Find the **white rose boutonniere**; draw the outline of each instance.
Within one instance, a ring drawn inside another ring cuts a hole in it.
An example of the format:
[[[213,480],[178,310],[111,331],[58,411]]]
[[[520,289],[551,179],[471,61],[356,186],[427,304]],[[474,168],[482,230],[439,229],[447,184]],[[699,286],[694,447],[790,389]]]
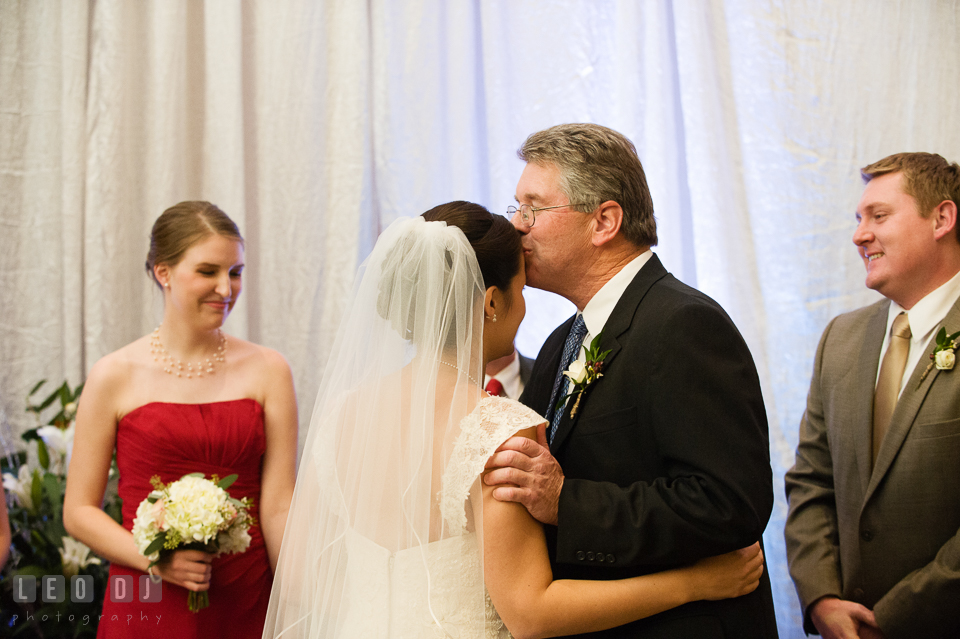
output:
[[[952,370],[956,363],[956,357],[955,352],[958,346],[958,340],[960,340],[960,332],[948,335],[945,327],[941,327],[936,336],[936,344],[933,351],[929,356],[932,361],[930,363],[919,380],[921,384],[935,365],[937,370]]]
[[[935,365],[938,370],[950,370],[954,368],[955,362],[955,355],[953,350],[943,350],[935,353]]]
[[[575,417],[584,391],[595,381],[603,376],[602,371],[604,358],[612,351],[608,350],[602,352],[598,351],[602,334],[602,330],[591,342],[589,347],[583,345],[584,355],[584,361],[577,360],[571,363],[567,370],[562,374],[570,379],[573,384],[571,392],[560,398],[555,407],[555,411],[561,410],[567,399],[574,395],[577,396],[571,411],[571,417]]]
[[[563,374],[569,378],[574,384],[582,384],[586,378],[588,371],[588,369],[584,362],[578,360],[573,362]]]

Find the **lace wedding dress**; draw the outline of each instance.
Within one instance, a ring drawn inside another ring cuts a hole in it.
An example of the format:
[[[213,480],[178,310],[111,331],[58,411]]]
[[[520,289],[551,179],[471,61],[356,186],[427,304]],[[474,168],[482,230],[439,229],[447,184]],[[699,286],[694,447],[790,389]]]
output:
[[[487,595],[481,611],[470,603],[475,593],[483,589],[482,559],[476,531],[468,530],[470,499],[480,499],[479,477],[487,460],[500,444],[517,432],[543,422],[543,418],[528,408],[512,400],[491,396],[480,401],[475,410],[461,421],[461,432],[455,443],[452,458],[444,473],[440,498],[440,510],[452,537],[394,553],[363,537],[354,534],[347,542],[349,557],[348,580],[358,591],[350,593],[349,599],[363,604],[347,611],[341,633],[343,637],[431,639],[446,637],[461,639],[480,639],[476,629],[484,628],[484,639],[506,639],[512,636],[502,623]]]

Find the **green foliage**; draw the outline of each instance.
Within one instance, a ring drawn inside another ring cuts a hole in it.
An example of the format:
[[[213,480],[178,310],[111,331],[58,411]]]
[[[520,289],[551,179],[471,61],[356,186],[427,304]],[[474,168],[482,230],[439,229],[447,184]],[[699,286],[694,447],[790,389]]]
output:
[[[94,576],[94,602],[85,604],[71,602],[68,591],[63,603],[43,603],[39,595],[39,579],[45,575],[65,574],[68,590],[70,569],[65,568],[61,553],[67,534],[62,521],[63,502],[67,469],[61,452],[51,450],[38,430],[50,425],[61,430],[65,441],[70,434],[82,385],[72,390],[66,382],[36,404],[33,398],[45,384],[45,379],[34,386],[27,397],[27,410],[36,416],[38,426],[25,432],[21,438],[27,443],[36,442],[38,467],[31,468],[26,453],[19,453],[0,463],[0,469],[20,481],[20,467],[26,467],[29,485],[23,487],[31,503],[22,503],[27,498],[7,492],[7,505],[12,535],[11,556],[0,575],[0,636],[59,638],[96,637],[97,619],[106,590],[108,571],[108,564],[87,563],[78,573]],[[18,575],[33,575],[38,579],[37,600],[33,603],[16,603],[13,598],[13,578]],[[119,523],[121,505],[115,491],[115,483],[111,482],[103,509]]]
[[[217,486],[224,490],[226,490],[237,480],[238,476],[237,474],[232,474],[216,482]]]
[[[933,352],[934,356],[938,352],[945,350],[953,350],[957,348],[957,342],[960,337],[960,332],[948,335],[945,327],[941,327],[936,336],[936,346]]]

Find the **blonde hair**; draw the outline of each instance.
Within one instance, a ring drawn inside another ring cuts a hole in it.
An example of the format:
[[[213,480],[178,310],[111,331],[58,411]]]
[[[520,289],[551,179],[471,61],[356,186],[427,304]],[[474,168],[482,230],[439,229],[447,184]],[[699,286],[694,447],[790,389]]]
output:
[[[948,162],[945,158],[937,154],[918,152],[899,153],[888,156],[861,169],[861,175],[865,183],[879,176],[899,172],[903,174],[902,184],[904,192],[914,198],[917,202],[919,215],[925,218],[929,216],[935,207],[945,200],[951,200],[956,206],[960,201],[960,165]],[[957,226],[958,239],[960,239],[960,222]]]

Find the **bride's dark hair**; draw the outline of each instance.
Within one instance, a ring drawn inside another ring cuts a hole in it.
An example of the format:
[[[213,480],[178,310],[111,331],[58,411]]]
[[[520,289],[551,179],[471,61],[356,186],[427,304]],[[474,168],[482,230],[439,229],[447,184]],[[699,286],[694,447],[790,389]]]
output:
[[[509,286],[514,277],[520,272],[522,251],[520,234],[506,217],[490,213],[484,206],[464,201],[455,201],[437,206],[423,213],[422,217],[428,221],[442,221],[451,226],[455,226],[463,232],[474,251],[484,280],[485,287],[497,286],[509,300]]]
[[[421,216],[425,222],[442,221],[448,227],[455,227],[461,231],[475,256],[484,287],[496,286],[504,293],[506,304],[512,303],[509,286],[520,270],[522,250],[519,233],[505,217],[492,214],[482,206],[464,201],[456,201],[434,207]],[[416,321],[417,308],[415,291],[424,264],[421,260],[425,245],[413,236],[396,237],[396,244],[387,251],[381,266],[384,277],[380,282],[377,303],[378,314],[389,321],[405,339],[419,342],[416,332],[421,328],[431,333],[437,328]],[[444,343],[457,343],[465,337],[457,332],[464,328],[452,323],[439,329],[445,333]],[[453,265],[454,255],[448,252],[445,257],[448,267]],[[451,278],[442,288],[446,290],[455,283]],[[462,303],[464,298],[454,294],[450,300],[457,299]],[[482,288],[475,292],[482,296]]]

